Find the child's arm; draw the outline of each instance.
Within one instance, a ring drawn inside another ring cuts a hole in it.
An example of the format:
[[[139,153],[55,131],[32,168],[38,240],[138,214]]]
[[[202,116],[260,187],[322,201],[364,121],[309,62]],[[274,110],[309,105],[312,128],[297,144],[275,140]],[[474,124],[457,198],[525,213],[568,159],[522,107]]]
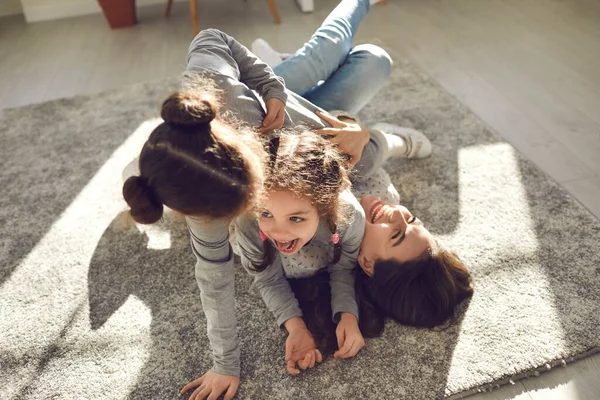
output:
[[[236,237],[242,264],[247,271],[254,277],[254,284],[268,308],[273,314],[279,326],[285,327],[289,334],[286,344],[286,358],[288,372],[292,375],[296,375],[300,372],[296,367],[296,362],[302,369],[311,368],[317,363],[321,361],[321,354],[316,348],[316,344],[302,318],[302,312],[287,280],[284,275],[283,268],[280,257],[275,257],[274,262],[261,272],[257,272],[254,267],[262,262],[264,253],[262,240],[260,239],[258,226],[255,220],[247,216],[241,216],[236,219]]]
[[[338,326],[336,333],[339,349],[333,357],[346,358],[354,356],[364,345],[364,340],[358,327],[358,307],[355,289],[355,271],[359,249],[364,235],[365,218],[364,211],[356,199],[349,191],[345,191],[340,197],[341,201],[350,203],[353,210],[353,219],[343,232],[340,232],[340,243],[342,247],[342,252],[339,262],[329,266],[333,317]]]
[[[358,307],[355,292],[355,271],[359,249],[364,235],[365,219],[364,211],[355,197],[351,194],[349,190],[345,190],[340,196],[340,201],[350,204],[353,211],[351,223],[342,230],[339,230],[340,240],[342,251],[339,261],[335,264],[330,264],[328,268],[330,275],[330,279],[332,302],[332,309],[334,321],[338,323],[342,312],[353,314],[358,320]]]
[[[254,286],[257,288],[267,307],[274,315],[278,325],[282,327],[287,320],[294,317],[302,317],[302,312],[288,282],[283,273],[283,268],[280,257],[274,257],[273,263],[263,271],[259,272],[254,270],[254,265],[258,265],[262,263],[264,252],[263,242],[260,238],[258,225],[254,219],[246,215],[235,218],[236,230],[236,237],[242,265],[254,279]]]
[[[228,239],[228,231],[229,221],[221,221],[217,220],[209,221],[186,217],[192,245],[192,249],[197,259],[195,274],[200,289],[202,304],[207,322],[207,333],[213,352],[214,364],[212,370],[183,388],[182,393],[202,384],[218,396],[227,390],[226,398],[232,398],[236,391],[239,384],[240,364],[239,340],[237,334],[237,322],[235,313],[233,256]]]
[[[292,317],[283,323],[289,335],[286,341],[286,350],[285,359],[287,363],[287,372],[294,376],[301,372],[296,367],[296,362],[301,369],[313,368],[315,364],[322,362],[322,354],[316,347],[315,341],[312,335],[306,326],[302,317]]]
[[[257,57],[244,46],[232,37],[216,29],[207,29],[200,32],[191,42],[188,52],[188,71],[199,70],[209,70],[235,79],[245,84],[251,89],[255,90],[266,100],[272,97],[276,97],[285,103],[287,99],[283,78],[276,76],[271,68]]]

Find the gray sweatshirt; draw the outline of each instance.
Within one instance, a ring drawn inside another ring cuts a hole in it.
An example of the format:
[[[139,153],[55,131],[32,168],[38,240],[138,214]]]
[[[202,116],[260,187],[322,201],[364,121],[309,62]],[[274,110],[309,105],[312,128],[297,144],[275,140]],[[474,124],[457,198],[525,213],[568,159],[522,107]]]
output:
[[[222,91],[223,108],[231,112],[238,120],[255,127],[260,126],[266,114],[265,101],[274,97],[286,102],[286,114],[284,127],[294,127],[300,124],[312,129],[330,126],[315,114],[316,110],[322,110],[293,92],[285,89],[283,80],[275,75],[270,67],[261,61],[245,47],[228,35],[215,29],[208,29],[199,33],[190,44],[186,73],[208,73]],[[195,271],[207,324],[207,333],[213,351],[214,363],[213,370],[222,374],[240,376],[240,357],[235,310],[234,270],[232,250],[228,241],[230,220],[208,221],[186,217],[190,233],[192,248],[197,259]],[[353,174],[353,181],[365,180],[381,166],[381,155],[384,144],[382,135],[374,131]]]

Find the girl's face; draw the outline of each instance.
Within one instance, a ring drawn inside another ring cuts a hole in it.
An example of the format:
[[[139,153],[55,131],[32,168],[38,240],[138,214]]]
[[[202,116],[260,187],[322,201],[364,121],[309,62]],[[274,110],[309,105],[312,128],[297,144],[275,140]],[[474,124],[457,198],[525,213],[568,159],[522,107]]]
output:
[[[375,196],[369,195],[362,198],[360,202],[365,212],[366,220],[365,233],[358,258],[359,265],[368,274],[372,276],[375,262],[381,260],[395,260],[399,262],[405,262],[417,259],[423,255],[428,249],[433,247],[434,243],[433,235],[425,229],[421,221],[414,217],[406,207],[389,205],[382,202]]]
[[[298,197],[290,191],[272,191],[266,195],[265,201],[259,215],[258,223],[259,227],[281,253],[288,255],[296,254],[316,233],[320,220],[317,209],[306,197]]]

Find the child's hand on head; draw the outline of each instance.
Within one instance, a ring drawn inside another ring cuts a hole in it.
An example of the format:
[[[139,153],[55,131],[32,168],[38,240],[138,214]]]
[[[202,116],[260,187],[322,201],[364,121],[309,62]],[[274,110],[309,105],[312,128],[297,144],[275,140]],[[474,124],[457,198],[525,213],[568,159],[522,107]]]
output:
[[[286,350],[285,359],[287,363],[287,370],[289,374],[295,376],[299,374],[300,370],[296,368],[296,362],[299,368],[303,370],[314,367],[316,363],[322,362],[322,353],[316,348],[316,344],[310,332],[301,317],[294,317],[285,322],[284,324],[289,333],[286,343]]]
[[[274,129],[279,129],[283,127],[284,120],[285,116],[285,103],[280,100],[276,98],[271,98],[266,101],[266,105],[267,113],[263,121],[262,125],[258,129],[260,133],[264,133],[270,131]]]
[[[365,342],[358,326],[357,318],[352,313],[342,313],[341,318],[336,330],[338,345],[339,350],[334,353],[334,358],[349,358],[354,357],[365,344]]]

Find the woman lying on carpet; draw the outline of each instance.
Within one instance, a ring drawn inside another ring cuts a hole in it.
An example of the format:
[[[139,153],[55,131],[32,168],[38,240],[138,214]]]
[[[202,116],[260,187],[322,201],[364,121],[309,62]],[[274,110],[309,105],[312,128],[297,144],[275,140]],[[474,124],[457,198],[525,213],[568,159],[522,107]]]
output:
[[[225,123],[222,115],[216,119],[201,117],[196,113],[197,107],[216,109],[208,94],[194,90],[176,93],[165,101],[161,114],[165,122],[155,129],[143,148],[139,161],[140,174],[125,181],[123,191],[134,219],[141,223],[154,223],[162,217],[163,204],[186,215],[194,252],[197,258],[196,273],[215,362],[212,370],[184,387],[182,393],[197,386],[191,398],[215,398],[226,391],[225,399],[233,398],[239,384],[239,346],[235,316],[233,255],[228,241],[230,220],[258,207],[261,196],[267,155],[254,131]],[[232,38],[215,30],[202,31],[191,43],[187,72],[205,72],[218,89],[228,117],[251,126],[261,126],[263,132],[276,128],[302,125],[328,135],[348,155],[353,166],[353,187],[367,189],[388,156],[421,157],[430,154],[431,148],[426,138],[416,131],[393,127],[401,136],[387,135],[375,129],[368,130],[353,122],[344,122],[325,114],[316,114],[325,109],[341,109],[353,112],[360,110],[384,84],[389,74],[391,61],[383,49],[370,45],[351,47],[352,37],[360,21],[368,11],[368,1],[343,0],[306,45],[275,69],[293,86],[293,91],[285,88],[273,71]],[[358,260],[367,271],[358,279],[359,293],[368,294],[360,309],[370,310],[374,304],[378,311],[373,316],[390,316],[403,322],[427,325],[417,302],[413,308],[403,307],[412,318],[404,318],[382,299],[382,293],[395,293],[387,283],[380,292],[374,289],[379,273],[379,261],[415,241],[426,243],[416,258],[431,260],[424,279],[416,279],[420,286],[429,279],[442,281],[425,287],[429,302],[437,303],[433,291],[441,289],[444,298],[439,307],[428,307],[424,313],[435,312],[438,316],[431,321],[445,320],[467,291],[461,277],[468,276],[463,266],[444,261],[450,254],[436,247],[434,238],[401,208],[363,202],[367,216],[365,243],[370,243],[371,234],[388,234],[385,240],[371,250],[363,245]],[[310,354],[314,347],[294,351],[288,359],[303,369],[311,366]],[[457,278],[449,270],[458,268],[465,272]],[[410,296],[398,296],[397,300],[411,300]],[[285,347],[294,347],[289,337]],[[402,278],[385,282],[402,283]],[[372,324],[375,334],[380,325]]]

